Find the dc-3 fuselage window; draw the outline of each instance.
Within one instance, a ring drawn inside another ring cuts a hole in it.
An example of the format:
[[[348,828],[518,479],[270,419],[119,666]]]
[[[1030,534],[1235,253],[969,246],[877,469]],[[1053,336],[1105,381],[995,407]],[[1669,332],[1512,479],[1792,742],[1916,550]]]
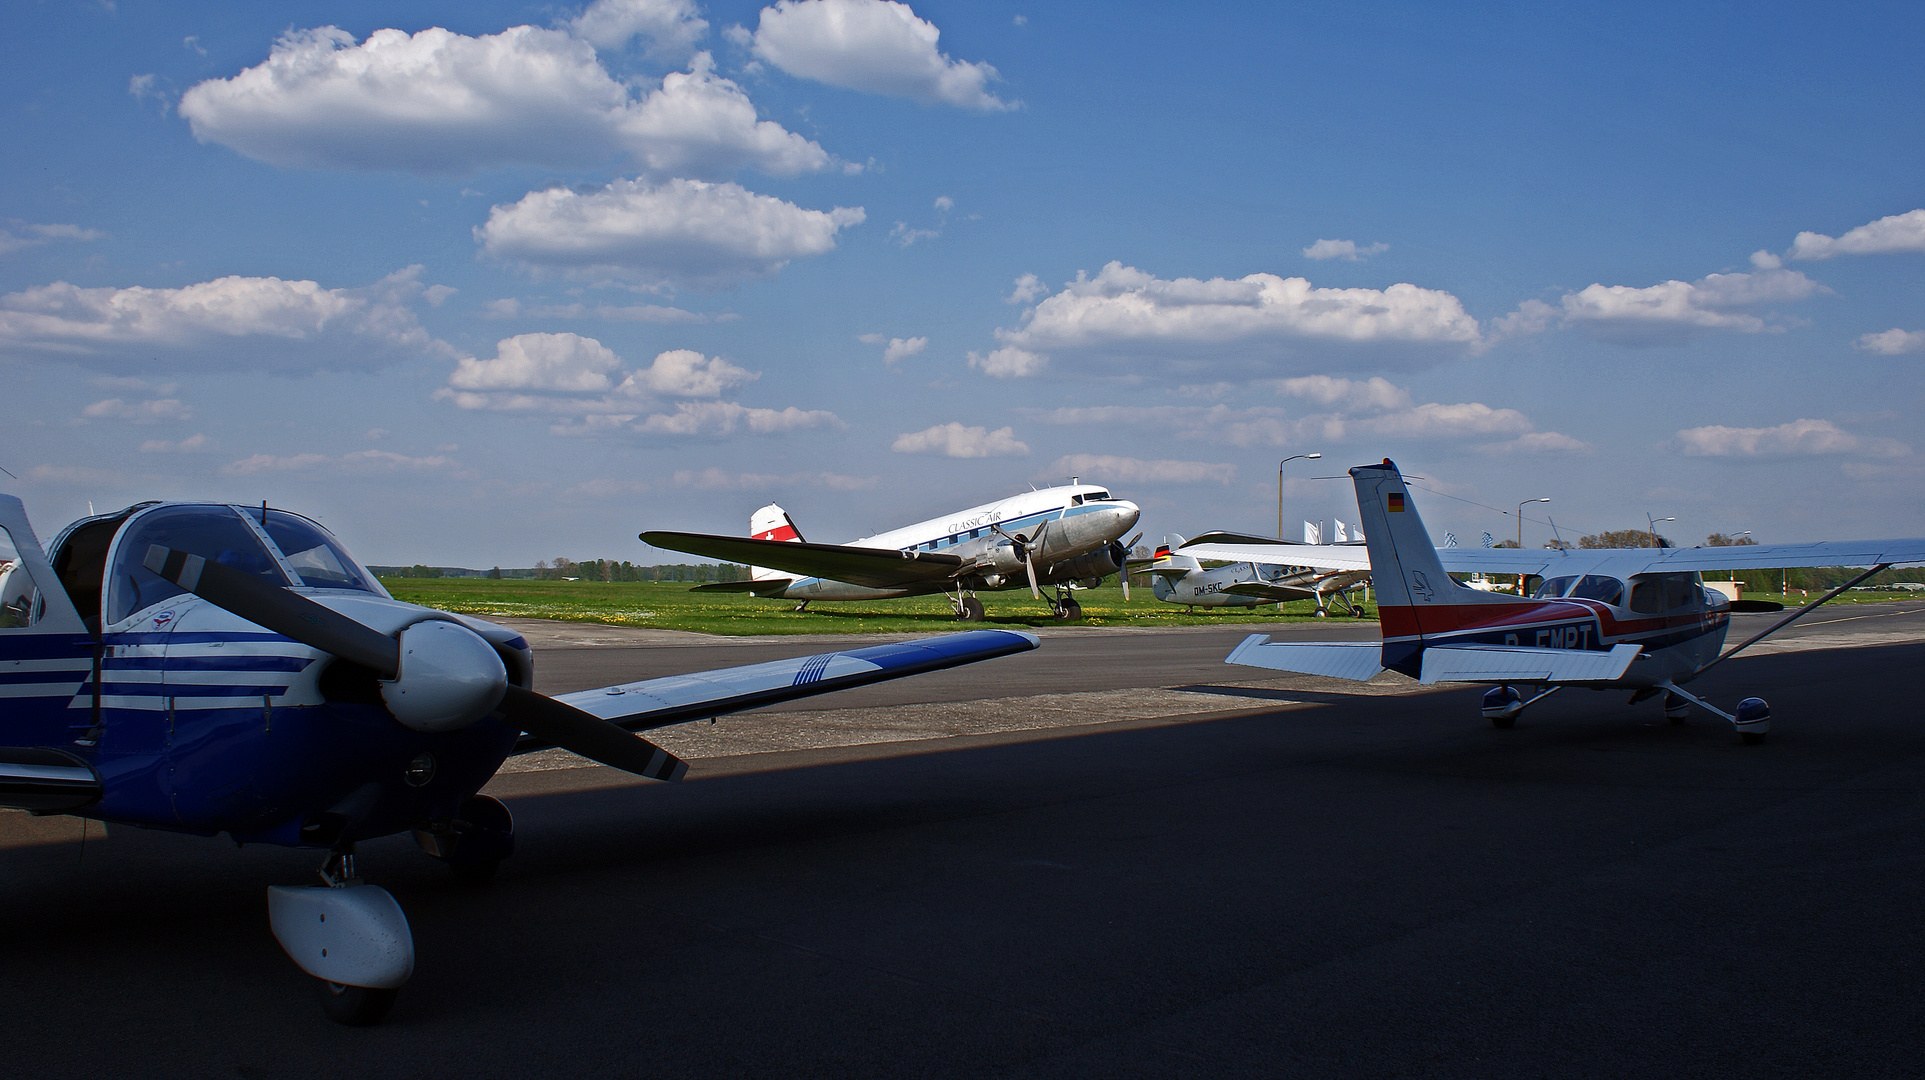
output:
[[[1644,574],[1633,580],[1630,607],[1633,612],[1641,614],[1659,614],[1687,609],[1699,603],[1702,591],[1695,573]]]
[[[265,530],[306,586],[317,588],[344,589],[373,592],[361,567],[316,524],[298,515],[271,509],[266,514]]]
[[[191,554],[256,576],[279,587],[289,584],[254,530],[227,506],[172,506],[157,508],[135,519],[123,534],[107,584],[106,623],[111,625],[134,613],[184,591],[143,566],[149,546],[159,545]]]

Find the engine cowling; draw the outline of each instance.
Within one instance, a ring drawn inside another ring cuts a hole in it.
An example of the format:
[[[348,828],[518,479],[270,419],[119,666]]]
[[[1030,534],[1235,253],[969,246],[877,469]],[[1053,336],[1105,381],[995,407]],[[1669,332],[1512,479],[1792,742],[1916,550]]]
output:
[[[1079,557],[1052,565],[1040,576],[1043,583],[1054,584],[1073,582],[1093,582],[1122,571],[1128,552],[1120,542],[1113,541],[1103,547]]]

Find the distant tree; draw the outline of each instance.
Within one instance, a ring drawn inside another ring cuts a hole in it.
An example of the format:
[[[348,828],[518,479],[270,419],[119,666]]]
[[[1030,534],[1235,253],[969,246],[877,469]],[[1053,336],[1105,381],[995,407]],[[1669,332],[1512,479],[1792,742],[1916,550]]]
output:
[[[1556,550],[1567,550],[1572,548],[1571,544],[1560,539],[1553,539],[1544,543],[1543,547],[1547,549]]]
[[[501,568],[497,565],[492,568],[486,575],[490,580],[500,580],[502,576]]]
[[[1494,545],[1495,548],[1512,549],[1517,549],[1520,545],[1515,541],[1506,539]]]
[[[1747,536],[1731,537],[1721,533],[1712,533],[1706,539],[1706,546],[1715,547],[1738,546],[1748,546],[1755,545],[1756,541]]]
[[[1649,529],[1630,529],[1626,530],[1609,531],[1580,537],[1578,547],[1584,549],[1626,548],[1642,548],[1652,546],[1653,534]],[[1659,534],[1656,546],[1663,547],[1673,546]]]
[[[408,576],[415,578],[438,578],[442,576],[440,569],[420,564],[416,564],[410,568]]]

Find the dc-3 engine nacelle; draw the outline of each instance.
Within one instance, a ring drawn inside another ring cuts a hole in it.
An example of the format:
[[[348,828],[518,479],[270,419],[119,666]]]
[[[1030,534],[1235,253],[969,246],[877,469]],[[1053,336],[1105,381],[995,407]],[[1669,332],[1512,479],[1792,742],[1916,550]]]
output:
[[[1120,542],[1113,541],[1102,548],[1079,557],[1050,566],[1040,579],[1046,584],[1077,582],[1093,588],[1100,579],[1122,572],[1128,552]]]

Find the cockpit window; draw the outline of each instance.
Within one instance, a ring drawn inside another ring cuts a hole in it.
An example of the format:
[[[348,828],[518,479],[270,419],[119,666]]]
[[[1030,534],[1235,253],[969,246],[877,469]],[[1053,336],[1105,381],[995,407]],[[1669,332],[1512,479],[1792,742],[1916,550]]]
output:
[[[1562,598],[1571,585],[1579,580],[1576,576],[1563,576],[1546,579],[1535,593],[1534,599]]]
[[[146,569],[143,564],[150,545],[160,545],[191,554],[251,574],[277,586],[289,584],[256,533],[231,508],[223,506],[176,506],[157,508],[140,517],[122,534],[109,578],[105,622],[111,625],[142,609],[183,592],[178,586]]]
[[[1616,606],[1621,603],[1623,595],[1623,583],[1615,578],[1598,575],[1584,575],[1567,595],[1574,598],[1589,599]]]
[[[295,514],[269,509],[266,514],[265,530],[307,587],[372,591],[359,565],[314,523]]]
[[[1070,501],[1070,505],[1081,505],[1085,500],[1085,496],[1081,494],[1072,494]]]
[[[1106,491],[1087,492],[1082,499],[1087,502],[1111,501],[1111,495]]]
[[[1635,612],[1643,614],[1656,614],[1690,608],[1701,602],[1701,590],[1695,573],[1645,574],[1634,580],[1630,607]]]

